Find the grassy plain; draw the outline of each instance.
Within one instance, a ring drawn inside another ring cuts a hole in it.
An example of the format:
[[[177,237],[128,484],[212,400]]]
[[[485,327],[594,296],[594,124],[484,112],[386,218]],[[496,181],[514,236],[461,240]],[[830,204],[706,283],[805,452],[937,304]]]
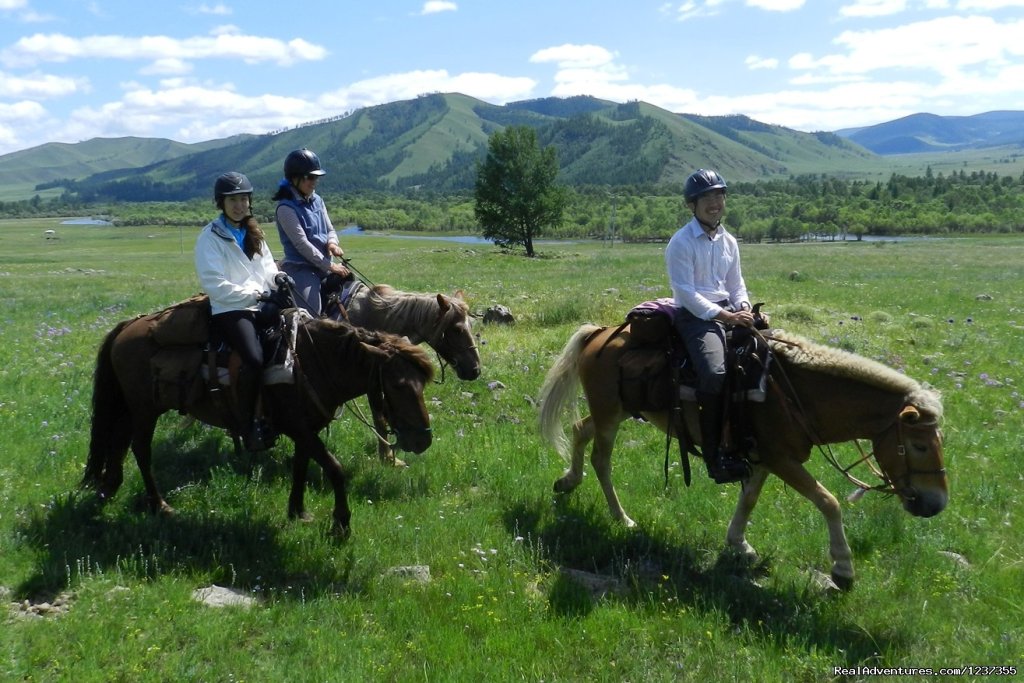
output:
[[[767,485],[747,535],[764,560],[752,570],[719,559],[736,492],[699,476],[685,489],[677,461],[663,481],[661,433],[637,422],[623,425],[614,461],[619,496],[640,530],[616,527],[592,475],[568,498],[550,492],[564,465],[537,437],[534,398],[548,366],[580,322],[618,323],[633,304],[667,294],[660,245],[541,244],[537,260],[505,255],[487,246],[363,236],[348,238],[345,251],[367,278],[411,291],[463,291],[476,312],[503,303],[518,319],[513,327],[478,326],[485,371],[481,379],[464,384],[452,376],[427,390],[436,432],[434,446],[399,472],[376,463],[369,433],[349,414],[324,434],[352,475],[353,537],[342,543],[327,536],[330,490],[315,467],[307,504],[318,520],[307,525],[287,521],[288,445],[285,439],[271,453],[237,459],[225,434],[165,415],[154,440],[157,477],[178,515],[162,520],[140,513],[141,481],[130,457],[120,494],[97,515],[76,491],[88,446],[92,367],[101,337],[119,320],[163,307],[197,292],[190,253],[195,231],[164,228],[112,228],[0,220],[0,622],[0,679],[29,681],[682,680],[790,681],[867,680],[871,676],[837,673],[833,667],[934,667],[1024,665],[1024,545],[1021,541],[1024,437],[1024,239],[994,238],[878,243],[751,245],[744,247],[744,271],[751,288],[779,326],[886,362],[938,387],[945,396],[950,507],[932,520],[912,519],[893,500],[874,494],[843,508],[858,575],[853,591],[835,596],[819,589],[813,572],[829,570],[823,519],[808,503],[773,479]],[[192,591],[214,584],[236,588],[259,600],[256,607],[212,609],[194,602]],[[811,470],[839,496],[850,487],[816,455]],[[430,582],[411,581],[394,567],[428,566]],[[588,589],[567,570],[587,571],[604,582]],[[67,603],[45,617],[33,616],[62,596]]]

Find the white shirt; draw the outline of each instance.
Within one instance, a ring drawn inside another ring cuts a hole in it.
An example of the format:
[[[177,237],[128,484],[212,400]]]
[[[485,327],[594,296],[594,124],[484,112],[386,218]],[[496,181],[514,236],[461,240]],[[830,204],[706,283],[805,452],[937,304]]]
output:
[[[750,303],[741,270],[739,248],[735,238],[720,224],[713,238],[707,235],[695,217],[673,235],[665,250],[666,265],[675,305],[686,309],[695,316],[704,320],[711,320],[723,310],[716,302],[727,301],[736,309],[743,303]]]

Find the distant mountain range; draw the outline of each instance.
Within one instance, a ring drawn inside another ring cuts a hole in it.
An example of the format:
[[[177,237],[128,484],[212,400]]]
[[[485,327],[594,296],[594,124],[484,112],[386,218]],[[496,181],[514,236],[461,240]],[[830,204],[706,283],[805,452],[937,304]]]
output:
[[[179,200],[208,196],[215,177],[226,170],[241,170],[263,191],[270,192],[279,179],[284,156],[293,149],[305,146],[317,152],[329,174],[328,191],[397,190],[416,188],[445,192],[472,188],[476,161],[485,154],[489,135],[508,125],[534,126],[542,145],[555,145],[561,168],[560,181],[575,185],[679,185],[694,168],[712,166],[732,180],[754,180],[813,173],[850,177],[887,175],[894,166],[884,155],[930,152],[941,153],[999,147],[1024,152],[1024,112],[992,112],[969,117],[941,117],[923,113],[865,128],[807,134],[740,116],[708,117],[673,113],[643,102],[615,103],[590,97],[546,98],[497,106],[460,94],[432,94],[362,109],[347,115],[272,134],[239,136],[195,144],[140,138],[95,139],[75,144],[50,143],[0,157],[0,199],[28,198],[36,194],[56,195],[68,190],[86,199],[126,201]]]
[[[891,155],[917,153],[932,153],[1011,146],[1024,147],[1024,111],[993,111],[969,116],[941,116],[925,113],[919,113],[869,127],[837,131],[837,133],[879,155]]]

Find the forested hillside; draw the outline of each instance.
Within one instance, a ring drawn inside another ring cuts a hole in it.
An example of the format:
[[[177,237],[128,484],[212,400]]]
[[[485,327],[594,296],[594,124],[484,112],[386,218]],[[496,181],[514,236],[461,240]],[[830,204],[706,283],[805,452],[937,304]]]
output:
[[[840,237],[1024,232],[1024,176],[961,172],[947,175],[927,173],[920,177],[892,175],[887,182],[850,180],[818,175],[768,181],[730,183],[726,224],[745,241],[786,241],[811,237],[825,239]],[[633,185],[628,186],[582,186],[570,190],[570,203],[561,225],[547,231],[544,236],[558,238],[611,238],[628,241],[666,240],[686,217],[679,186]],[[410,190],[405,192],[326,193],[326,199],[337,226],[357,225],[369,230],[410,231],[444,231],[465,236],[478,232],[471,192],[440,193]],[[46,215],[107,215],[118,224],[182,226],[197,229],[214,216],[210,200],[192,200],[184,202],[84,204],[72,198],[0,203],[0,216],[23,217]],[[273,205],[268,196],[255,196],[254,212],[262,223],[272,223]]]

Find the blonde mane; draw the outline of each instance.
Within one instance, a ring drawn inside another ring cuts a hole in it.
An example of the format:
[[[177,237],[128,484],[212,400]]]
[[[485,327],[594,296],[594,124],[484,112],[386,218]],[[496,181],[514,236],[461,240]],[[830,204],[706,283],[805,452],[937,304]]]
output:
[[[940,395],[934,390],[882,363],[844,350],[819,344],[798,335],[773,329],[767,338],[772,351],[788,363],[835,376],[859,381],[884,390],[902,393],[907,401],[918,408],[932,414],[938,419],[942,417],[943,411]]]

